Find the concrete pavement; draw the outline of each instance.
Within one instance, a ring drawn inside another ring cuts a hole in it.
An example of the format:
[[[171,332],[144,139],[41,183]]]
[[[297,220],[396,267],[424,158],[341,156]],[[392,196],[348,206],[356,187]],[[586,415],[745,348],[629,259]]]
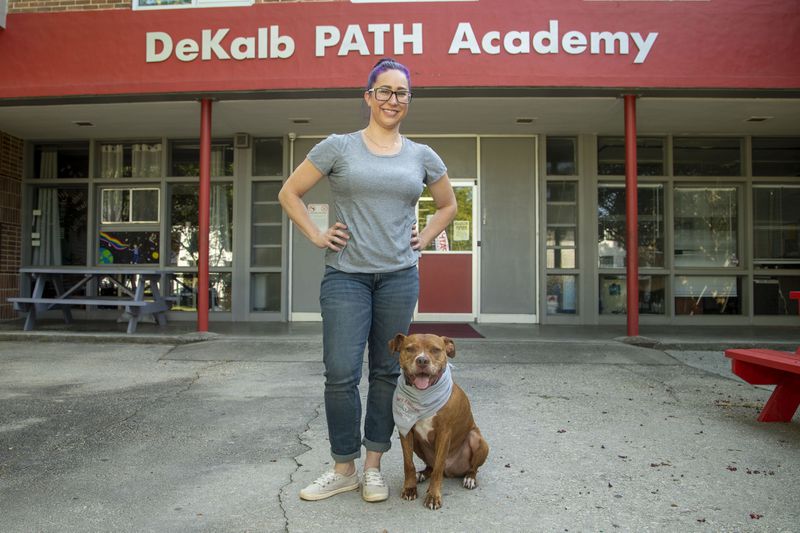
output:
[[[389,502],[366,504],[356,491],[318,502],[301,502],[296,493],[330,464],[324,418],[319,336],[311,328],[271,336],[213,335],[200,342],[130,343],[126,337],[57,338],[58,342],[31,342],[30,336],[0,340],[0,531],[338,531],[342,532],[501,531],[800,531],[800,415],[789,424],[759,424],[755,417],[770,391],[741,383],[727,372],[727,363],[718,349],[701,350],[682,336],[686,350],[655,349],[623,343],[615,337],[593,339],[549,333],[536,339],[499,335],[484,339],[457,339],[454,377],[471,398],[475,417],[491,448],[488,461],[478,474],[478,489],[467,492],[457,480],[445,480],[443,509],[429,512],[420,501],[401,501],[402,459],[397,437],[382,464],[392,489]]]

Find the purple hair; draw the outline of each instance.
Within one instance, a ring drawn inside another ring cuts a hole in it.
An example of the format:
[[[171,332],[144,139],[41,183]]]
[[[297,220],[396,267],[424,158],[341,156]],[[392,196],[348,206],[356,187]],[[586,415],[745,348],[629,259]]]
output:
[[[409,70],[402,64],[391,58],[382,58],[375,64],[370,73],[366,88],[367,90],[371,89],[377,77],[384,72],[391,70],[397,70],[403,72],[409,84],[409,89],[411,88],[410,75]]]

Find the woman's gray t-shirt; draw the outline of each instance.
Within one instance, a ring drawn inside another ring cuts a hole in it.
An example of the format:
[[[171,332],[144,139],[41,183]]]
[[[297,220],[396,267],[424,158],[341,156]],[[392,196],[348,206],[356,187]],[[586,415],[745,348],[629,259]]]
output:
[[[412,226],[416,222],[415,207],[425,185],[433,183],[445,175],[447,169],[440,157],[427,145],[416,143],[404,137],[402,147],[397,154],[385,156],[371,153],[365,144],[360,131],[347,134],[330,136],[312,148],[306,158],[329,180],[334,206],[335,220],[346,224],[350,237],[346,246],[339,252],[327,249],[326,264],[341,271],[353,273],[380,273],[397,271],[416,265],[419,254],[410,247]]]

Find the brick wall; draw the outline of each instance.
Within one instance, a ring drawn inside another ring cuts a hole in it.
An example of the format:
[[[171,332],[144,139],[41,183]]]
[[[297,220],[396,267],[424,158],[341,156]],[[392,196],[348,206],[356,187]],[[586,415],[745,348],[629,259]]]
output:
[[[9,0],[8,13],[37,12],[78,11],[120,9],[132,9],[132,1],[106,0]],[[264,3],[273,3],[282,1],[284,0],[255,0],[255,4]],[[309,0],[312,1],[348,1],[346,0]]]
[[[20,260],[21,246],[21,185],[23,169],[23,141],[0,131],[0,320],[16,318],[11,305],[5,302],[7,297],[18,295],[19,291],[19,281],[18,270],[21,264]]]

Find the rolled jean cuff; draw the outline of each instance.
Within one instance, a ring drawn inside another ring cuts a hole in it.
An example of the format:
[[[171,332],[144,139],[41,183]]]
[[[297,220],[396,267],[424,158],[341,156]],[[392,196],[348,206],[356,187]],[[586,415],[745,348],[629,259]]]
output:
[[[391,442],[382,443],[371,441],[365,438],[364,438],[362,442],[365,448],[369,451],[384,453],[391,449]]]
[[[333,459],[336,463],[347,463],[361,457],[361,453],[360,449],[352,454],[342,455],[336,454],[331,451],[331,455]]]

